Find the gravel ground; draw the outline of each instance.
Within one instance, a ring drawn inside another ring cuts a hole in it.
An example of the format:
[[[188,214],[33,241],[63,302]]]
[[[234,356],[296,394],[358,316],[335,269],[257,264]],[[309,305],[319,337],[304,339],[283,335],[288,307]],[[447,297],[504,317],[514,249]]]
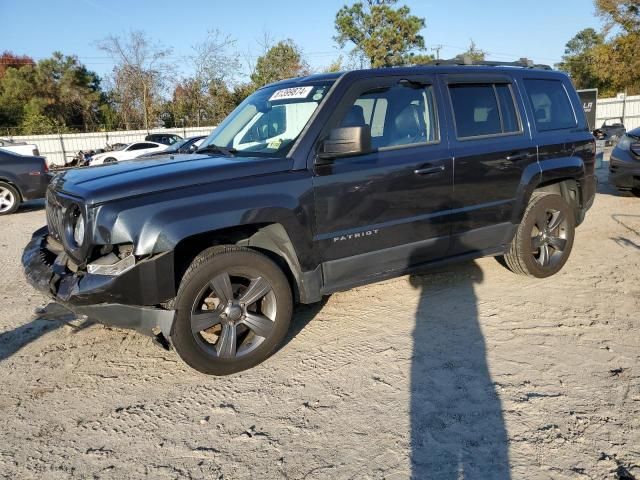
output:
[[[24,282],[18,259],[32,231],[46,222],[42,205],[37,203],[0,220],[0,269],[3,287],[0,293],[0,476],[7,478],[279,478],[302,479],[370,478],[469,479],[640,479],[640,199],[620,195],[603,184],[595,205],[578,233],[572,257],[562,273],[541,282],[514,276],[489,257],[425,276],[404,277],[334,295],[322,304],[297,310],[293,330],[285,346],[265,364],[233,377],[209,378],[190,370],[172,353],[160,349],[148,338],[131,332],[86,325],[56,310],[36,319],[32,311],[47,301]]]

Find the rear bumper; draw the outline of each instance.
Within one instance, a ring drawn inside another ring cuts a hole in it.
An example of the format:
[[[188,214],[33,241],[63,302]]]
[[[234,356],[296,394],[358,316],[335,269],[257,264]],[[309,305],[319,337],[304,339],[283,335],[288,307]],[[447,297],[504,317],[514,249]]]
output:
[[[171,298],[171,289],[168,285],[167,278],[173,279],[173,263],[170,255],[160,255],[152,260],[140,262],[137,266],[122,275],[116,277],[69,272],[57,256],[46,248],[46,238],[49,230],[46,227],[35,232],[31,240],[23,252],[22,261],[24,272],[27,280],[34,288],[75,313],[107,325],[138,330],[146,334],[156,334],[161,332],[169,339],[176,312],[155,306]]]
[[[587,176],[580,182],[582,190],[582,202],[581,207],[576,214],[577,225],[580,225],[585,219],[587,211],[593,206],[597,189],[597,177],[594,175]]]
[[[27,177],[19,187],[20,188],[23,201],[27,201],[41,199],[45,198],[47,188],[52,177],[49,173]]]

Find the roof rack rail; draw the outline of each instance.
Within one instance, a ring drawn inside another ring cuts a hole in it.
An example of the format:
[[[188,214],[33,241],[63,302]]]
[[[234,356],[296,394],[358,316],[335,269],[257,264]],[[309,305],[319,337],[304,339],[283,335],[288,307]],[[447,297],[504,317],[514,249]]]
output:
[[[437,65],[446,65],[469,66],[499,66],[514,67],[534,69],[552,70],[552,66],[541,64],[535,64],[532,60],[525,58],[520,58],[519,60],[512,62],[488,61],[474,61],[470,56],[463,56],[447,60],[437,60],[432,64]]]

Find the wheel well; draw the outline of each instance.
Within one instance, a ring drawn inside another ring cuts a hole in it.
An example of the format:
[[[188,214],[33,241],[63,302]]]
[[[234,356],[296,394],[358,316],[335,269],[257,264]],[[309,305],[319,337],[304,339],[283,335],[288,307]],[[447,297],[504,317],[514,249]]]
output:
[[[276,224],[252,224],[201,233],[181,240],[174,249],[174,271],[175,289],[178,290],[182,278],[188,267],[199,253],[212,246],[219,245],[243,245],[264,254],[277,264],[287,276],[295,298],[299,297],[297,282],[289,264],[282,252],[265,246],[248,245],[248,240],[265,228]]]
[[[580,199],[578,182],[574,179],[562,179],[558,180],[554,180],[538,186],[535,190],[537,192],[545,192],[557,194],[563,197],[568,204],[573,208],[576,215],[576,221],[578,218],[578,214],[580,206]]]

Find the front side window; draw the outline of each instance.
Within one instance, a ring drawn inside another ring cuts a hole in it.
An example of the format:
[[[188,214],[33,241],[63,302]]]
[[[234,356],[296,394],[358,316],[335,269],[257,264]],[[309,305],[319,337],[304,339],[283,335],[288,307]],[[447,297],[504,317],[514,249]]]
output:
[[[257,91],[242,102],[202,143],[199,149],[222,147],[240,156],[285,156],[306,125],[330,89],[332,82],[325,82],[294,87],[278,86],[267,87]]]
[[[577,123],[574,111],[563,83],[559,80],[525,79],[524,83],[534,116],[536,125],[538,131],[547,131],[564,129],[576,127]]]
[[[458,139],[470,138],[515,133],[521,132],[520,122],[514,102],[510,84],[453,84],[449,86]]]
[[[372,90],[364,93],[356,100],[339,124],[340,127],[363,126],[369,126],[371,130],[373,149],[379,149],[390,148],[409,145],[438,142],[438,136],[437,115],[431,86],[417,85],[400,85]]]

